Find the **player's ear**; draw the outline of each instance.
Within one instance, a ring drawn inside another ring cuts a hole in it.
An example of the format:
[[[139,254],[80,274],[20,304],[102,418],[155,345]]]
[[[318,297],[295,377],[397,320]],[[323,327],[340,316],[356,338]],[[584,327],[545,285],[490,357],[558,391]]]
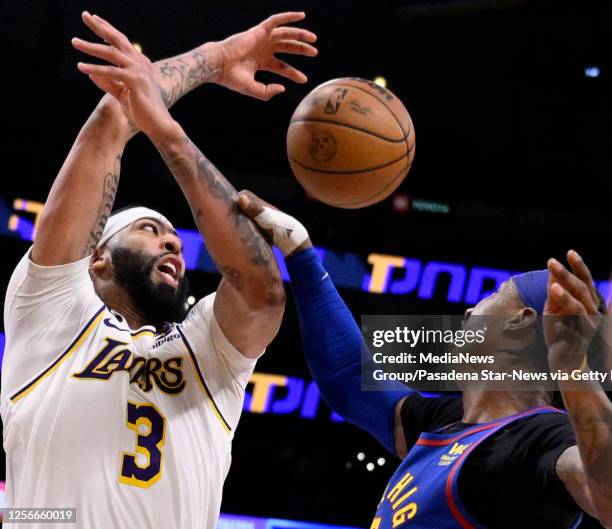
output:
[[[536,322],[537,316],[536,310],[530,307],[523,307],[511,316],[504,324],[504,331],[511,332],[522,331],[530,327]]]
[[[95,248],[90,260],[89,269],[90,275],[104,278],[103,277],[111,273],[111,261],[110,252],[105,248]]]

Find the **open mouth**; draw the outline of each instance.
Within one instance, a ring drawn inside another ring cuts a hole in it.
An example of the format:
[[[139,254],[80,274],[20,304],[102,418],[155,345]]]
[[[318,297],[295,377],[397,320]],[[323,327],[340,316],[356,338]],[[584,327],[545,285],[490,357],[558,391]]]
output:
[[[177,287],[179,282],[178,278],[179,272],[175,264],[171,262],[167,261],[157,264],[156,270],[159,274],[164,282],[175,288]]]

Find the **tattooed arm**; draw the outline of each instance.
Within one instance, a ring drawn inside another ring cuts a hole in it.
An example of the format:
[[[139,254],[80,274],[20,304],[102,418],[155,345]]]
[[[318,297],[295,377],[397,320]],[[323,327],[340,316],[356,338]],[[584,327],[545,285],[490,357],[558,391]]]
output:
[[[304,13],[286,13],[273,16],[247,31],[233,36],[221,43],[216,61],[207,59],[207,48],[190,57],[196,66],[194,75],[185,74],[188,65],[185,57],[166,63],[158,70],[143,53],[138,52],[126,37],[107,22],[95,16],[88,26],[108,44],[97,44],[81,41],[74,45],[88,54],[108,61],[112,65],[79,64],[79,69],[101,88],[114,97],[128,120],[149,137],[160,152],[185,194],[209,250],[223,276],[215,302],[215,316],[230,342],[246,356],[257,356],[277,333],[284,309],[285,291],[271,249],[251,220],[240,212],[236,203],[237,192],[185,135],[181,128],[171,117],[166,107],[175,97],[176,92],[188,89],[199,79],[210,79],[236,91],[266,100],[285,89],[281,84],[265,85],[255,81],[254,75],[260,69],[273,71],[298,82],[305,82],[306,76],[273,56],[278,51],[314,56],[317,50],[303,41],[316,41],[316,36],[304,30],[279,25],[303,19]],[[159,72],[165,78],[160,89]]]
[[[223,277],[217,291],[214,308],[215,316],[224,333],[233,345],[247,357],[255,357],[269,344],[278,331],[284,310],[285,294],[282,280],[271,248],[254,224],[238,207],[236,190],[214,166],[185,135],[180,126],[175,123],[158,134],[150,137],[178,182],[188,201],[200,232],[206,241],[207,248]]]
[[[169,108],[182,96],[204,83],[213,82],[237,92],[257,99],[266,100],[284,91],[284,86],[278,83],[264,84],[255,80],[255,74],[259,71],[272,72],[298,83],[306,83],[306,75],[274,55],[280,53],[313,57],[317,55],[317,50],[312,44],[318,39],[315,34],[307,30],[285,25],[305,18],[304,12],[288,12],[274,15],[246,31],[235,34],[219,42],[208,42],[186,53],[154,63],[153,72],[164,103]],[[135,51],[126,36],[117,30],[107,21],[96,15],[91,16],[85,11],[83,18],[88,27],[111,46],[88,42],[81,39],[73,39],[72,44],[81,51],[121,67],[129,66],[126,62],[116,62],[121,55],[125,60],[125,54]],[[108,79],[108,75],[116,71],[104,66],[91,80],[106,92],[112,93],[117,84]]]
[[[116,100],[109,95],[105,95],[79,133],[73,146],[51,188],[36,234],[31,256],[37,264],[51,266],[72,262],[91,254],[99,241],[113,206],[119,181],[122,154],[127,143],[138,131],[128,120]],[[212,43],[174,58],[159,61],[153,65],[156,79],[165,104],[169,107],[189,91],[219,75],[220,69],[220,55]],[[83,16],[85,22],[91,27],[96,21],[86,12]],[[89,44],[74,38],[73,44],[81,50]],[[93,77],[97,85],[104,84],[104,79]],[[103,32],[104,28],[97,30]]]
[[[127,120],[115,98],[106,95],[102,100],[79,134],[51,189],[38,228],[32,252],[33,261],[43,265],[56,265],[75,261],[91,253],[99,240],[113,205],[119,179],[121,157],[127,141],[138,131]],[[275,72],[297,82],[305,82],[305,75],[273,56],[276,51],[311,56],[316,55],[316,49],[306,42],[315,42],[316,36],[309,31],[280,25],[303,19],[303,13],[286,13],[273,16],[247,31],[234,35],[219,43],[207,43],[187,53],[152,64],[151,71],[166,107],[173,105],[178,99],[205,82],[215,82],[235,91],[261,99],[267,99],[284,90],[281,84],[265,85],[254,80],[255,72],[261,69]],[[88,27],[111,46],[96,44],[75,38],[72,42],[77,49],[94,56],[109,60],[108,50],[124,50],[132,45],[129,40],[100,17],[84,12],[82,18]],[[101,75],[90,74],[92,81],[104,91],[112,93],[113,82]]]
[[[153,64],[157,72],[158,84],[165,105],[169,108],[181,97],[201,85],[218,78],[221,71],[221,58],[219,46],[215,43],[207,43],[202,46],[182,55]]]
[[[92,252],[98,241],[112,208],[118,184],[121,159],[124,147],[129,138],[130,130],[119,106],[109,97],[105,96],[81,130],[54,182],[48,197],[37,229],[31,254],[32,260],[38,264],[48,266],[70,263],[80,259]]]
[[[113,206],[119,180],[122,153],[129,139],[137,133],[137,129],[128,121],[115,98],[105,95],[80,132],[50,191],[37,231],[32,252],[32,259],[40,265],[56,265],[75,261],[93,252],[101,236]],[[157,82],[165,104],[169,107],[185,94],[214,77],[219,72],[218,59],[207,59],[207,54],[219,58],[213,49],[208,52],[206,46],[177,57],[161,61],[153,65]],[[75,38],[74,46],[79,47],[80,42]],[[98,83],[104,82],[97,78]]]

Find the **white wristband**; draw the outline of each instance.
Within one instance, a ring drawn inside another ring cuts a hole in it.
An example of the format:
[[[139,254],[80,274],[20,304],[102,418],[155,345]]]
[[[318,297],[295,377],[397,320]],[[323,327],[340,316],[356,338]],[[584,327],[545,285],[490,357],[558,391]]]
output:
[[[304,242],[308,237],[308,233],[305,227],[297,220],[293,217],[275,209],[264,207],[263,211],[253,219],[263,228],[272,230],[273,236],[273,244],[281,250],[284,256],[288,255]]]

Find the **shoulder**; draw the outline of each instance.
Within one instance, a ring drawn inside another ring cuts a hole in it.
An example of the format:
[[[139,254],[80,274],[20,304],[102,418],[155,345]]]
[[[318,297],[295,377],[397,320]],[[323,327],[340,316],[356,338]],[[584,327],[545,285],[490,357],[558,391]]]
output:
[[[181,325],[186,328],[189,325],[195,325],[199,326],[209,324],[209,320],[213,313],[213,307],[216,294],[215,291],[199,299],[190,309]]]
[[[44,303],[51,299],[64,297],[74,299],[74,294],[78,293],[80,297],[97,297],[94,291],[93,284],[89,275],[89,266],[90,260],[89,256],[75,262],[56,266],[41,266],[32,261],[29,249],[16,266],[10,279],[6,294],[5,305],[5,319],[11,308],[26,304],[30,307]]]
[[[566,448],[576,443],[570,421],[565,413],[542,413],[526,417],[509,425],[501,430],[497,437],[503,442],[507,442],[515,445],[519,456],[524,455],[530,451],[541,453],[559,447]]]
[[[524,526],[528,522],[534,526],[543,527],[571,525],[578,515],[579,510],[557,475],[556,462],[567,449],[575,444],[573,433],[567,416],[563,413],[545,413],[526,417],[509,424],[481,442],[468,457],[459,475],[459,488],[462,501],[470,513],[486,526],[498,518],[500,511],[505,513],[512,526]]]
[[[503,476],[507,483],[529,484],[528,488],[532,493],[556,499],[558,503],[565,504],[568,498],[556,472],[556,463],[560,456],[570,447],[576,444],[574,434],[566,413],[544,413],[529,416],[509,424],[482,442],[470,457],[469,466],[489,475]]]
[[[257,359],[247,358],[238,351],[224,334],[214,314],[214,304],[216,293],[211,293],[198,301],[192,308],[183,322],[178,326],[182,333],[187,344],[193,351],[196,358],[208,357],[210,361],[217,362],[221,366],[236,375],[241,374],[250,375],[254,368]]]
[[[7,289],[4,310],[4,320],[7,338],[16,339],[27,337],[29,340],[34,329],[47,326],[53,321],[56,330],[61,326],[61,331],[57,335],[70,335],[81,327],[103,303],[94,290],[94,286],[89,274],[90,257],[68,264],[53,266],[41,266],[32,261],[28,251],[19,262],[12,275]],[[59,344],[53,344],[54,348]]]
[[[4,323],[6,338],[3,365],[5,379],[2,388],[2,395],[19,387],[55,362],[61,352],[83,333],[100,313],[103,303],[96,294],[89,273],[89,258],[60,266],[41,266],[31,261],[28,250],[16,267],[8,284],[4,309]]]
[[[534,471],[538,467],[546,467],[553,469],[557,459],[564,450],[576,443],[571,425],[566,413],[541,413],[528,416],[507,425],[489,437],[483,440],[470,459],[477,461],[481,459],[488,467],[495,467],[502,471],[517,475]]]
[[[186,340],[190,342],[194,342],[194,346],[199,348],[204,345],[211,346],[222,338],[219,327],[216,321],[214,313],[214,305],[216,294],[214,292],[203,297],[190,309],[183,322],[177,325]]]

